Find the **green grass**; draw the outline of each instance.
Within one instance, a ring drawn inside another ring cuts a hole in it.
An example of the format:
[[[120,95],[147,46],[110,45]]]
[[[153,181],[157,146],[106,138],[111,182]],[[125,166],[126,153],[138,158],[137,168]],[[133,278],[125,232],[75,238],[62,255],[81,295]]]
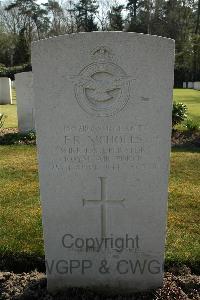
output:
[[[0,146],[0,188],[1,192],[0,197],[1,214],[0,247],[0,254],[7,252],[17,253],[22,252],[29,254],[33,254],[42,255],[43,251],[43,243],[41,231],[41,215],[39,198],[38,177],[36,158],[36,148],[31,146]]]
[[[194,120],[200,123],[200,91],[189,89],[174,89],[173,97],[176,102],[181,102],[187,105],[188,109],[188,116]]]
[[[17,115],[16,98],[16,93],[15,89],[12,89],[13,104],[12,105],[8,104],[4,105],[0,105],[0,113],[4,113],[7,117],[6,119],[3,127],[6,128],[16,128],[18,125]]]
[[[200,187],[199,183],[200,173],[200,151],[193,152],[180,150],[173,150],[171,157],[171,168],[169,190],[169,203],[168,226],[168,232],[166,258],[173,261],[180,262],[190,262],[192,265],[196,261],[200,262],[200,240],[199,236],[200,226],[199,220],[200,194]]]
[[[39,198],[38,175],[36,157],[36,148],[33,146],[0,146],[0,188],[1,192],[0,197],[1,204],[0,255],[11,253],[15,255],[20,253],[43,256],[43,244],[41,218],[41,211]],[[166,257],[168,261],[194,264],[200,260],[200,250],[198,242],[199,236],[199,202],[200,188],[199,184],[200,172],[200,152],[178,150],[173,150],[171,157],[171,172],[169,190],[169,203],[168,230],[166,252]]]

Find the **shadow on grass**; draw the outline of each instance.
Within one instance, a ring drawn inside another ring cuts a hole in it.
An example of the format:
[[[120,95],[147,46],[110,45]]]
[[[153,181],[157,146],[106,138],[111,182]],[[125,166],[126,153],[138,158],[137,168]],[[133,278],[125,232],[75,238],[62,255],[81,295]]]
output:
[[[0,137],[0,145],[23,145],[21,144],[28,145],[35,145],[36,143],[36,135],[34,131],[27,131],[29,132],[21,133],[20,132],[14,133],[7,133],[1,136]]]
[[[17,273],[30,272],[34,270],[45,273],[45,257],[22,253],[16,253],[6,252],[8,253],[0,254],[0,270],[3,271],[7,271]],[[185,265],[185,266],[189,267],[194,274],[199,275],[200,273],[200,260],[190,261],[189,260],[179,261],[170,259],[166,259],[164,267],[165,271],[167,271],[173,267],[178,268],[179,268]]]
[[[184,146],[180,145],[181,146],[173,146],[171,151],[174,152],[185,152],[196,153],[200,153],[200,147],[198,147],[190,145],[186,146],[185,144]]]
[[[0,254],[0,269],[1,271],[5,271],[17,273],[29,272],[34,270],[36,269],[40,272],[45,272],[45,260],[44,256],[39,256],[23,253],[16,253],[6,252],[8,253]]]
[[[191,261],[189,260],[179,260],[170,259],[166,259],[165,262],[164,266],[165,272],[167,272],[171,270],[171,268],[175,268],[179,269],[183,267],[184,266],[188,266],[186,267],[190,268],[191,272],[196,275],[200,275],[200,259]]]

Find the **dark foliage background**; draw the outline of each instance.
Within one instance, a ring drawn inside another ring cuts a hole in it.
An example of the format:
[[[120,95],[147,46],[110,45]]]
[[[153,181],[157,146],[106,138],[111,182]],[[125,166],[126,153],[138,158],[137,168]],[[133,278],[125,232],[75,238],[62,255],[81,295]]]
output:
[[[30,65],[30,46],[32,41],[52,36],[84,31],[87,32],[101,30],[124,31],[145,33],[162,36],[175,39],[176,43],[175,86],[177,87],[182,86],[183,81],[200,81],[200,0],[125,0],[122,2],[103,0],[81,0],[59,1],[49,0],[39,5],[36,0],[8,0],[0,2],[0,64],[1,76],[5,74],[11,77],[13,76],[13,69],[7,69],[6,74],[4,69],[15,66]]]

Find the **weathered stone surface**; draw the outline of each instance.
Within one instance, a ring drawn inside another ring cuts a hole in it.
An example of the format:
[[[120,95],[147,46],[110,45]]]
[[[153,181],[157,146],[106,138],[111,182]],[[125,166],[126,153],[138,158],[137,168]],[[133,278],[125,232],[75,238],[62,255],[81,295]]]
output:
[[[11,84],[11,80],[9,78],[5,77],[1,77],[0,80],[0,104],[12,104],[12,95]]]
[[[17,105],[18,123],[19,131],[24,132],[32,130],[34,130],[35,126],[35,110],[34,106],[33,89],[33,76],[32,72],[22,72],[24,73],[19,73],[15,75],[16,83],[16,95]]]
[[[135,290],[144,290],[160,286],[162,282],[163,273],[162,269],[165,241],[167,206],[168,174],[170,146],[174,53],[174,42],[169,39],[142,34],[113,32],[98,32],[67,35],[38,42],[33,44],[32,55],[36,112],[36,121],[40,174],[40,178],[46,258],[47,262],[48,289],[52,291],[70,286],[92,287],[117,292],[129,292]]]

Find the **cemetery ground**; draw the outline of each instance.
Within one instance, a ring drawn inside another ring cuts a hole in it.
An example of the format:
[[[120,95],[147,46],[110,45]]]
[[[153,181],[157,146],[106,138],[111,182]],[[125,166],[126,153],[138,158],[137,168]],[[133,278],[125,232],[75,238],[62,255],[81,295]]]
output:
[[[43,273],[33,272],[29,272],[37,269],[41,272],[45,271],[43,260],[44,251],[42,234],[41,213],[39,198],[38,176],[36,154],[36,150],[35,146],[25,145],[19,145],[15,146],[0,146],[0,166],[1,214],[0,265],[0,270],[8,271],[0,274],[0,290],[2,287],[2,299],[55,299],[53,298],[45,298],[46,292],[46,281]],[[171,156],[171,171],[169,189],[169,202],[168,229],[166,251],[166,269],[171,273],[166,273],[165,280],[165,284],[163,288],[151,294],[143,294],[135,298],[123,298],[126,299],[199,299],[199,295],[197,290],[199,285],[199,277],[189,273],[198,274],[199,269],[200,255],[198,242],[199,234],[199,212],[198,214],[199,202],[200,152],[197,148],[189,149],[181,149],[173,149]],[[104,299],[106,298],[99,298],[90,291],[74,290],[70,290],[67,299]],[[22,294],[23,298],[11,298],[13,297]],[[54,298],[57,299],[65,299],[67,298]],[[20,272],[20,276],[15,274]],[[171,298],[167,298],[168,293]]]
[[[43,246],[41,216],[41,211],[39,199],[38,174],[38,170],[36,158],[36,150],[35,146],[23,145],[19,146],[0,146],[0,175],[1,179],[0,183],[1,193],[1,223],[0,255],[8,254],[12,255],[19,254],[41,257],[43,256]],[[200,260],[198,244],[199,226],[198,227],[199,215],[198,211],[200,187],[199,188],[200,166],[200,151],[194,147],[193,150],[187,149],[173,149],[171,156],[171,172],[169,188],[169,205],[168,228],[168,234],[166,254],[167,263],[173,262],[186,264],[196,271]],[[18,264],[17,269],[26,268]]]
[[[46,282],[42,273],[32,272],[36,269],[40,272],[44,272],[44,254],[42,233],[41,212],[39,197],[39,190],[38,169],[36,157],[36,147],[32,145],[5,145],[0,147],[0,189],[1,211],[0,252],[0,270],[4,271],[0,275],[0,290],[2,290],[2,299],[54,299],[46,295]],[[171,299],[200,299],[199,291],[199,279],[198,275],[200,264],[199,233],[199,213],[200,187],[199,183],[200,173],[200,148],[193,146],[188,147],[173,147],[171,154],[171,166],[169,186],[169,198],[168,225],[166,249],[166,269],[164,287],[149,294],[142,294],[128,298],[117,297],[114,299]],[[200,122],[200,92],[191,90],[176,89],[174,93],[174,99],[187,104],[190,116]],[[91,291],[75,290],[71,289],[68,293],[67,298],[57,298],[60,299],[106,299],[95,295]],[[9,115],[4,126],[16,128],[16,105],[11,105],[0,106],[0,111]],[[19,276],[13,273],[20,273]]]

